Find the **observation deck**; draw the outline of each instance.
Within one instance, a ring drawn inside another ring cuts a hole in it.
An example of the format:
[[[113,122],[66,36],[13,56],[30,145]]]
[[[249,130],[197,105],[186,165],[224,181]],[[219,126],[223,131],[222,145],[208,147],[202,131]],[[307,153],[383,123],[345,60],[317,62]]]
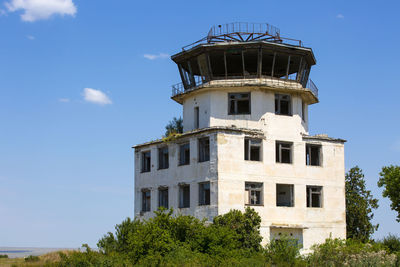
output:
[[[182,104],[182,98],[187,94],[203,88],[231,87],[240,86],[255,86],[266,89],[293,90],[300,92],[304,92],[310,103],[318,103],[318,89],[309,77],[311,66],[317,64],[311,48],[304,47],[302,41],[294,39],[281,37],[279,29],[266,23],[231,23],[222,25],[214,26],[210,29],[206,37],[182,48],[182,51],[171,57],[178,67],[182,82],[172,86],[172,99]]]

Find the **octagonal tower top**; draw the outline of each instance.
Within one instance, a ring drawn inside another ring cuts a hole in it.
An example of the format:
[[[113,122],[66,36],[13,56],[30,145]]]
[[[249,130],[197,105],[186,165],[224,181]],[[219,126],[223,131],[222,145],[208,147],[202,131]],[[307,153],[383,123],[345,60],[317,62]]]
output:
[[[309,78],[311,68],[316,62],[312,49],[304,47],[300,40],[282,37],[279,29],[266,23],[232,23],[221,25],[213,26],[205,37],[193,43],[182,48],[182,51],[170,57],[178,66],[182,82],[173,86],[172,99],[181,104],[184,97],[191,92],[205,87],[210,88],[217,88],[223,86],[256,86],[268,89],[291,90],[301,92],[310,104],[318,102],[318,89]]]

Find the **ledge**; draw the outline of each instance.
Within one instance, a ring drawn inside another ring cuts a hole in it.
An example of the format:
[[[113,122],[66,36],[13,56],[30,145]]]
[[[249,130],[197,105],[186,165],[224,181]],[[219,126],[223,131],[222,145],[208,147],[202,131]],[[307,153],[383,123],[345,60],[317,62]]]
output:
[[[191,131],[186,132],[179,135],[176,138],[172,139],[173,141],[181,139],[189,136],[206,133],[215,132],[235,132],[247,134],[254,136],[254,137],[265,138],[265,136],[262,130],[254,129],[242,128],[232,127],[228,127],[216,126],[214,127],[210,127],[198,129]],[[131,147],[135,149],[139,148],[156,144],[167,143],[169,142],[162,139],[159,139],[151,141],[133,146]]]
[[[343,143],[347,142],[347,140],[338,138],[334,138],[327,136],[329,135],[323,134],[319,134],[312,136],[306,135],[302,134],[303,140],[313,140],[328,141],[332,142]]]

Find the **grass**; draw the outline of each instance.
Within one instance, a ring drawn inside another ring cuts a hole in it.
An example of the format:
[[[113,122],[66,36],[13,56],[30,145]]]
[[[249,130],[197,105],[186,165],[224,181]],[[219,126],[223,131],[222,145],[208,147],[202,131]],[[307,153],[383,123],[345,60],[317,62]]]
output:
[[[65,254],[67,254],[71,253],[71,250],[65,250],[61,251],[52,252],[37,257],[40,259],[37,261],[29,262],[25,261],[25,258],[0,258],[0,267],[11,267],[15,266],[28,267],[40,267],[46,264],[46,263],[50,263],[59,262],[61,259],[59,255],[59,252],[61,252]]]

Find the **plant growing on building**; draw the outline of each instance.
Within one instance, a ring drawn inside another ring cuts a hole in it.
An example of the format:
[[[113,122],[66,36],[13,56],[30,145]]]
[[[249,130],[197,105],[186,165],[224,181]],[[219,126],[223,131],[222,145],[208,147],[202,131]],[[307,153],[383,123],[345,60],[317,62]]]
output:
[[[372,210],[378,208],[378,200],[373,197],[370,190],[367,190],[365,182],[364,175],[359,167],[355,166],[346,173],[346,183],[345,187],[346,195],[346,217],[347,237],[359,240],[365,242],[369,240],[372,233],[377,230],[379,225],[373,225],[371,221],[374,215]]]
[[[172,134],[179,134],[183,133],[183,121],[181,117],[177,118],[175,117],[166,125],[165,130],[166,128],[165,137],[169,137]]]
[[[391,201],[391,208],[397,212],[397,221],[400,222],[400,170],[400,166],[391,165],[383,167],[380,173],[380,177],[378,182],[378,186],[384,188],[383,193],[382,192],[383,197],[388,197]]]

